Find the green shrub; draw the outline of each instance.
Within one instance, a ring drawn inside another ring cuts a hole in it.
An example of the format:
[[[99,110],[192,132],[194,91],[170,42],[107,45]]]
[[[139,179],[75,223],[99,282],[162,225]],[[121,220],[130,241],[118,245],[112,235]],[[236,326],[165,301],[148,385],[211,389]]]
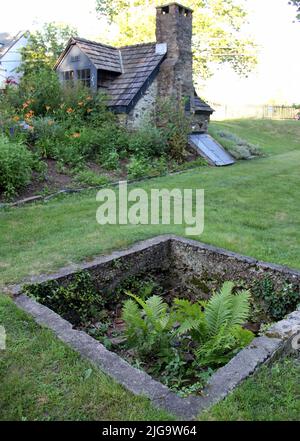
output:
[[[101,186],[107,184],[109,181],[107,177],[99,175],[94,172],[90,170],[80,170],[76,175],[74,181],[84,185],[91,186]]]
[[[132,156],[130,159],[129,163],[127,165],[128,178],[131,179],[135,179],[143,177],[149,176],[151,169],[151,167],[148,159],[142,157],[138,157]]]
[[[21,79],[20,85],[18,89],[19,97],[23,103],[21,108],[25,119],[31,119],[25,116],[32,112],[34,116],[43,116],[55,112],[59,107],[61,103],[61,86],[56,72],[48,68],[44,68],[32,72]]]
[[[166,355],[169,351],[170,357],[172,353],[171,349],[172,331],[174,323],[174,316],[168,312],[168,305],[164,302],[160,296],[153,295],[145,301],[130,292],[127,294],[135,300],[127,300],[124,305],[122,317],[126,323],[126,332],[128,340],[128,344],[136,349],[141,356],[154,355],[152,356]]]
[[[85,271],[79,271],[74,277],[74,279],[66,286],[61,286],[57,281],[53,281],[42,284],[29,285],[25,286],[23,292],[28,295],[34,298],[39,302],[47,306],[55,311],[74,324],[79,324],[94,317],[99,312],[103,309],[104,301],[100,294],[96,292],[90,274]]]
[[[25,186],[30,182],[32,173],[33,160],[31,152],[20,142],[12,142],[5,136],[0,134],[0,191],[5,193],[6,197],[11,197],[20,189]]]
[[[113,148],[105,155],[104,156],[102,152],[102,157],[104,157],[104,159],[102,159],[101,164],[106,170],[117,170],[119,166],[119,164],[120,158],[118,153],[115,148]]]
[[[257,281],[254,285],[252,289],[252,293],[256,299],[262,302],[265,312],[269,315],[271,319],[279,320],[283,318],[287,314],[295,310],[298,304],[300,304],[300,292],[298,288],[289,283],[284,284],[282,290],[275,289],[273,281],[270,278],[266,277],[263,279]]]
[[[191,123],[184,110],[185,106],[183,102],[181,106],[175,101],[171,99],[167,100],[160,100],[158,103],[156,117],[156,124],[162,129],[163,137],[166,141],[167,145],[166,151],[170,157],[179,162],[183,161],[188,141],[188,136],[190,132]]]
[[[247,290],[236,294],[231,293],[234,285],[230,282],[225,282],[220,292],[213,295],[209,301],[193,303],[187,300],[176,299],[170,308],[159,296],[154,295],[145,301],[130,292],[127,294],[135,300],[129,300],[125,302],[123,310],[123,318],[126,323],[126,329],[129,346],[135,349],[141,356],[150,355],[157,358],[163,354],[164,361],[170,363],[170,357],[176,353],[176,357],[180,352],[184,360],[184,354],[192,351],[195,357],[195,367],[212,367],[224,364],[228,361],[241,349],[251,342],[254,337],[253,333],[242,328],[242,324],[246,322],[250,311],[250,294]],[[176,352],[171,350],[176,342]]]
[[[129,135],[128,148],[129,152],[135,155],[140,156],[147,157],[160,156],[164,154],[166,150],[167,146],[166,141],[163,130],[156,127],[154,125],[146,124],[146,125],[137,130],[133,132]]]

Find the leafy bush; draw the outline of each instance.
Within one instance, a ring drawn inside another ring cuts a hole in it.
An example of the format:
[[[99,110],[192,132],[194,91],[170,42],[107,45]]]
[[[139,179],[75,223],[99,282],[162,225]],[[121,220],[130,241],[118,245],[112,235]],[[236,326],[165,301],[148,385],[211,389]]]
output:
[[[32,172],[33,160],[31,152],[20,142],[12,142],[5,136],[0,134],[0,191],[4,192],[7,197],[13,196],[18,190],[27,185],[30,181]]]
[[[291,283],[286,283],[281,290],[276,289],[273,282],[270,278],[266,277],[265,278],[256,282],[253,287],[252,292],[255,298],[263,303],[263,307],[271,319],[279,320],[283,318],[287,314],[291,312],[296,309],[297,305],[300,304],[300,293],[299,288],[294,287]]]
[[[54,310],[66,319],[71,321],[74,324],[79,324],[88,319],[93,317],[97,312],[102,310],[104,304],[104,300],[98,292],[96,292],[92,282],[91,275],[85,271],[80,271],[74,276],[74,280],[66,286],[60,286],[57,281],[53,281],[42,284],[29,285],[25,286],[23,292],[34,298],[39,302]]]
[[[22,100],[21,108],[25,119],[31,119],[33,115],[38,116],[43,116],[49,113],[53,113],[60,106],[62,97],[61,90],[61,86],[56,72],[47,68],[43,68],[41,69],[32,71],[31,73],[22,78],[18,90],[19,100]]]
[[[129,152],[137,156],[147,157],[160,156],[164,154],[167,148],[165,136],[163,130],[156,127],[154,125],[146,124],[146,125],[135,131],[130,134],[128,144],[128,148]]]
[[[239,160],[246,159],[244,160],[250,159],[257,156],[262,156],[262,152],[261,148],[253,144],[252,144],[230,132],[222,130],[222,131],[210,128],[210,132],[223,147],[236,159]]]
[[[149,355],[164,355],[172,352],[171,347],[172,331],[174,323],[174,316],[168,312],[168,305],[164,302],[160,296],[153,295],[145,301],[128,291],[128,295],[135,300],[127,300],[124,305],[122,317],[126,323],[126,331],[129,345],[137,349],[142,356]]]
[[[243,291],[238,294],[232,294],[233,285],[231,282],[225,282],[220,292],[213,295],[209,301],[193,303],[187,300],[176,299],[170,309],[160,296],[153,296],[145,301],[130,292],[128,294],[136,301],[130,300],[126,301],[123,310],[123,318],[126,323],[126,329],[129,345],[135,349],[141,356],[150,355],[157,358],[163,354],[164,359],[170,363],[172,354],[183,354],[191,350],[195,358],[195,367],[210,366],[216,366],[224,364],[241,349],[251,342],[253,338],[252,332],[243,329],[242,325],[247,319],[250,308],[250,295],[249,291]],[[173,350],[174,342],[177,350]]]
[[[166,141],[167,145],[166,151],[170,157],[180,162],[183,161],[188,141],[188,136],[190,132],[190,121],[185,112],[185,104],[183,103],[179,107],[177,102],[172,100],[165,100],[165,99],[158,102],[156,117],[156,123],[162,130],[163,136]]]
[[[145,158],[132,156],[127,166],[127,170],[129,179],[137,179],[137,178],[149,176],[151,168],[149,162],[150,161]]]
[[[118,169],[119,165],[119,162],[120,158],[118,153],[115,148],[113,148],[104,156],[102,152],[102,154],[103,160],[102,158],[101,165],[107,170],[114,170]]]
[[[75,182],[89,186],[101,186],[107,184],[109,180],[108,179],[107,177],[99,175],[90,170],[80,170],[75,177]]]

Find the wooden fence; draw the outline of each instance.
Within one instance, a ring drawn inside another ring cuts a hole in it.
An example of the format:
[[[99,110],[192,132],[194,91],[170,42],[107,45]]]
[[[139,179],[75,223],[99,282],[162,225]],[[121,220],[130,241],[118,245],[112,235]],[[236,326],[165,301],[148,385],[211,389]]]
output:
[[[300,107],[283,106],[263,105],[262,106],[248,105],[241,106],[241,105],[233,106],[235,105],[227,105],[210,102],[210,105],[215,111],[212,117],[214,120],[246,118],[265,119],[285,120],[286,119],[295,119],[297,114],[300,112]]]

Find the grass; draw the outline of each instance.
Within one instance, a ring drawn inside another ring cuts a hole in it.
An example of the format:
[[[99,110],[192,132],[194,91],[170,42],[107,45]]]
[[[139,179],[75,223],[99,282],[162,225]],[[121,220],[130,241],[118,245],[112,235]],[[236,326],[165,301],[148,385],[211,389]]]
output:
[[[262,367],[258,373],[244,382],[233,394],[228,396],[224,401],[216,405],[210,410],[201,415],[201,421],[299,421],[300,417],[300,361],[288,358],[274,364],[271,368],[267,367]]]
[[[300,159],[300,123],[296,121],[268,121],[240,120],[213,123],[213,127],[229,131],[261,147],[268,156],[256,160],[240,162],[231,167],[219,168],[200,168],[178,175],[159,178],[138,184],[145,189],[158,188],[205,188],[205,229],[203,235],[193,238],[261,259],[300,268],[300,209],[298,192],[300,181],[299,167]],[[51,333],[39,327],[17,310],[9,300],[1,300],[0,322],[10,327],[10,347],[1,359],[0,373],[6,380],[0,384],[1,407],[0,419],[40,418],[59,419],[98,419],[126,419],[149,419],[166,417],[151,408],[147,401],[133,397],[97,371],[85,383],[81,380],[89,365],[55,339]],[[18,282],[27,276],[48,272],[96,255],[127,246],[133,242],[164,233],[185,234],[184,226],[99,226],[95,219],[97,204],[94,190],[80,194],[57,198],[48,202],[0,211],[0,279],[3,285]],[[267,408],[276,398],[271,387],[273,376],[262,377],[262,388],[272,391],[261,395],[258,404],[255,393],[251,394],[241,388],[230,398],[228,410],[219,411],[225,418],[242,419],[237,403],[247,401],[248,414],[243,416],[251,419],[258,415],[258,408]],[[286,381],[284,366],[278,366],[285,381],[281,388],[285,397],[285,388],[289,383],[290,397],[298,398],[296,381]],[[276,419],[283,419],[300,411],[291,405],[284,410],[276,412]],[[218,418],[217,410],[223,408],[218,406],[206,418],[211,419]],[[39,403],[39,396],[48,400],[42,407]],[[255,390],[252,383],[249,390]]]
[[[0,312],[1,322],[5,327],[7,334],[7,350],[0,353],[0,420],[150,420],[163,420],[170,419],[166,412],[154,409],[145,398],[135,397],[80,357],[77,353],[55,338],[51,331],[39,326],[27,315],[16,307],[8,297],[0,296]]]

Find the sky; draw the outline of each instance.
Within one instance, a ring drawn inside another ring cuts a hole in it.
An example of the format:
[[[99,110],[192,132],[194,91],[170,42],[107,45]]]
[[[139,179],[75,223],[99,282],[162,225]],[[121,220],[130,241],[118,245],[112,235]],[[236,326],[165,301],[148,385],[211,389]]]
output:
[[[243,30],[254,39],[259,47],[259,64],[253,73],[246,79],[239,78],[229,67],[221,66],[210,80],[201,83],[201,91],[208,100],[216,102],[242,105],[251,104],[259,104],[273,101],[279,104],[285,104],[300,103],[300,89],[299,85],[300,71],[299,43],[300,39],[300,23],[292,23],[295,19],[295,10],[288,4],[288,0],[245,0],[249,14],[248,19],[249,23]],[[85,0],[81,2],[74,2],[74,0],[51,0],[51,2],[38,0],[14,0],[13,4],[5,1],[5,6],[1,5],[0,26],[0,32],[7,32],[16,33],[20,30],[32,30],[40,27],[42,23],[52,21],[71,24],[77,28],[80,36],[92,39],[97,37],[101,32],[102,23],[97,17],[95,10],[95,0]]]

